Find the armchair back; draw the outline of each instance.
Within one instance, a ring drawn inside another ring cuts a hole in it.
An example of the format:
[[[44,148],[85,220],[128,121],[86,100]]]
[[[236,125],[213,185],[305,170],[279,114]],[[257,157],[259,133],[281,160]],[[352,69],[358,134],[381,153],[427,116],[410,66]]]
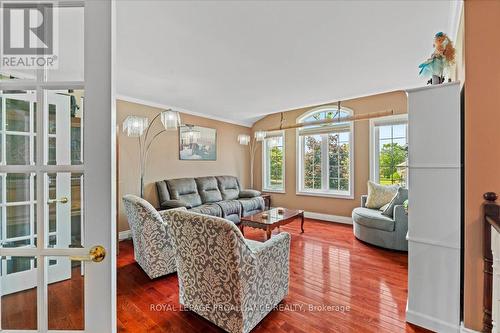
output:
[[[235,224],[225,219],[196,213],[184,210],[167,210],[165,214],[169,233],[173,243],[178,268],[179,290],[179,302],[230,333],[247,333],[288,294],[289,257],[290,235],[285,232],[263,243],[254,242],[245,240]]]
[[[124,195],[123,201],[131,230],[134,247],[134,254],[136,262],[140,265],[150,278],[154,278],[177,271],[176,270],[175,259],[172,246],[162,217],[158,211],[147,201],[134,195]]]

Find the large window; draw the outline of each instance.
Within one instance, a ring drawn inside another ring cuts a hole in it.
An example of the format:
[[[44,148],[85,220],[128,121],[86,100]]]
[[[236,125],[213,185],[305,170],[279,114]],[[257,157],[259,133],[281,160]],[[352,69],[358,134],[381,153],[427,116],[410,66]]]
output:
[[[372,142],[372,160],[371,177],[373,181],[386,185],[391,184],[399,184],[403,186],[407,186],[408,165],[408,151],[407,116],[400,116],[380,119],[376,119],[371,122]]]
[[[337,122],[339,123],[306,126],[297,130],[298,138],[298,186],[297,190],[298,194],[304,194],[353,198],[353,169],[352,165],[353,147],[352,141],[353,137],[353,122]],[[323,107],[315,109],[298,119],[298,122],[306,123],[321,120],[338,118],[342,119],[353,114],[350,110],[343,108],[339,110],[333,105],[332,107]]]
[[[285,177],[285,165],[284,134],[283,130],[278,132],[268,132],[263,142],[263,190],[270,192],[285,192],[285,185],[284,181]]]

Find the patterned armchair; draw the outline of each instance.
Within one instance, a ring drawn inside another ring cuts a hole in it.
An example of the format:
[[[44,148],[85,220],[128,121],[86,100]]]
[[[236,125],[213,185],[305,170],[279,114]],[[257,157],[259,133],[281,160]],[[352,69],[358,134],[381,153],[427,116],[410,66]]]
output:
[[[174,254],[170,239],[169,239],[163,217],[166,211],[158,212],[149,202],[134,195],[124,195],[123,200],[129,224],[131,229],[134,246],[134,255],[137,262],[151,279],[177,271]]]
[[[227,331],[233,333],[246,333],[252,329],[288,294],[290,234],[280,233],[264,243],[244,239],[239,229],[234,223],[221,218],[180,210],[168,210],[164,215],[173,244],[178,268],[179,290],[179,300],[181,304]]]

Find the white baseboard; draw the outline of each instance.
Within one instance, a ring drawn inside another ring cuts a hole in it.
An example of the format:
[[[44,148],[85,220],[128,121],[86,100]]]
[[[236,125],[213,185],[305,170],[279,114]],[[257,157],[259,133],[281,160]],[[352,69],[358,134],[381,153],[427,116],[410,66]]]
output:
[[[309,212],[305,211],[304,214],[305,217],[308,218],[326,221],[352,225],[352,218],[350,217],[340,216],[328,214]]]
[[[463,321],[460,326],[460,333],[481,333],[478,331],[476,331],[465,327]]]
[[[119,232],[119,241],[130,239],[131,239],[131,230],[127,230]]]
[[[307,218],[315,219],[324,221],[331,222],[346,224],[352,225],[352,218],[350,217],[340,216],[328,214],[309,212],[305,211],[303,215]],[[119,241],[130,239],[131,239],[131,230],[127,230],[119,232]]]
[[[429,329],[435,332],[444,333],[457,333],[461,332],[461,327],[458,325],[454,325],[451,323],[449,323],[422,313],[415,312],[407,309],[406,312],[406,321],[408,322],[424,328]]]

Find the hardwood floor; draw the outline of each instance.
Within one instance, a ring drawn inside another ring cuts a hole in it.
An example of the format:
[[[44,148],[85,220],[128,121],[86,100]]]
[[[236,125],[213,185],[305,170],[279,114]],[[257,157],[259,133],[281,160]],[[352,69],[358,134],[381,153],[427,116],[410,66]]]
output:
[[[47,293],[48,297],[48,323],[49,329],[56,330],[74,330],[83,329],[84,325],[84,287],[83,289],[84,278],[81,274],[80,265],[72,269],[71,279],[49,285]],[[37,301],[36,288],[26,290],[1,297],[1,323],[3,329],[12,329],[37,330]]]
[[[303,333],[350,332],[429,332],[423,329],[404,323],[407,292],[407,254],[385,250],[362,243],[354,238],[351,226],[311,220],[305,220],[305,234],[300,234],[300,221],[294,222],[280,228],[292,234],[290,262],[290,284],[289,295],[280,305],[281,309],[272,311],[252,332],[299,332]],[[120,254],[118,258],[118,331],[123,333],[158,332],[222,332],[219,328],[190,311],[180,311],[178,300],[178,283],[176,274],[150,280],[133,259],[132,241],[122,241],[120,245]],[[74,268],[72,279],[49,285],[49,321],[51,329],[80,329],[83,324],[83,279],[78,268]],[[4,329],[36,329],[36,293],[35,288],[2,297],[2,324]],[[247,238],[264,241],[265,231],[246,228],[244,233]]]
[[[405,314],[407,291],[407,257],[406,253],[385,250],[362,243],[354,238],[351,226],[311,220],[305,220],[305,234],[300,234],[300,222],[294,222],[280,229],[292,234],[290,261],[290,283],[289,296],[280,304],[281,310],[272,311],[252,332],[302,332],[312,333],[337,332],[429,332],[405,322]],[[222,332],[219,328],[192,312],[188,311],[179,311],[177,278],[175,273],[151,281],[133,260],[133,247],[131,241],[120,242],[120,255],[118,259],[118,324],[119,332]],[[245,237],[262,241],[266,238],[264,231],[245,228]]]

